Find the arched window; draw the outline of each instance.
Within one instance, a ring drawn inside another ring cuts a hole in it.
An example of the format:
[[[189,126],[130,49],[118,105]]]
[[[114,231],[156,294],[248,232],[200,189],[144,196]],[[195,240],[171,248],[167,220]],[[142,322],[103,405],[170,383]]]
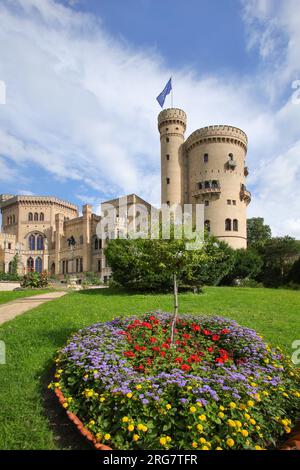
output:
[[[229,160],[232,161],[233,161],[233,155],[234,154],[230,153],[229,153],[228,157],[229,155]]]
[[[205,220],[204,224],[205,228],[209,233],[210,231],[210,220]]]
[[[9,262],[8,269],[9,274],[12,274],[13,272],[13,262],[11,262],[13,261]]]
[[[29,257],[27,260],[27,272],[31,272],[34,271],[34,261],[32,257]]]
[[[41,212],[40,215],[40,221],[44,221],[44,213]]]
[[[50,271],[51,275],[55,275],[55,263],[52,263],[50,269]]]
[[[33,214],[30,212],[28,215],[28,221],[32,221],[33,219]]]
[[[38,213],[34,213],[34,221],[38,221],[39,219]]]
[[[200,183],[199,181],[198,185],[198,189],[200,189],[201,190],[203,186],[201,181]]]
[[[212,183],[212,188],[218,188],[218,181],[217,180],[213,180]]]
[[[35,261],[35,271],[39,273],[43,272],[42,271],[42,259],[39,257],[37,257]]]
[[[99,246],[99,242],[97,236],[95,239],[94,245],[94,249],[97,250],[98,250]]]
[[[238,221],[239,220],[235,219],[233,221],[233,231],[238,231]]]
[[[205,163],[209,162],[208,161],[208,155],[206,152],[203,157],[204,164]]]
[[[37,238],[37,250],[43,250],[44,248],[44,240],[42,235],[38,235]]]
[[[225,222],[225,231],[231,231],[231,219],[226,219]]]
[[[29,237],[28,242],[29,246],[29,250],[35,250],[35,237],[32,233]]]
[[[205,181],[204,185],[205,183],[205,187],[206,189],[210,188],[210,181]]]

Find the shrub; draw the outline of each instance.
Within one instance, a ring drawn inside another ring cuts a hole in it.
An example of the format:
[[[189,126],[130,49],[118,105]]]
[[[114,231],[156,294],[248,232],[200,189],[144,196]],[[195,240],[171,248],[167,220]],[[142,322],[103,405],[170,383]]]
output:
[[[30,272],[24,276],[21,282],[21,287],[28,288],[38,288],[47,287],[48,283],[48,276],[47,272],[40,273],[36,272]]]
[[[105,442],[117,449],[258,449],[275,446],[280,437],[290,432],[300,411],[299,373],[279,349],[271,349],[255,331],[239,326],[236,322],[223,318],[179,315],[176,326],[175,346],[170,345],[171,314],[158,314],[127,318],[117,318],[110,322],[97,324],[79,331],[58,354],[55,381],[50,387],[61,389],[65,398],[64,407],[76,414],[99,441]]]
[[[9,273],[0,272],[0,281],[19,281],[20,279],[20,278],[17,274],[13,274]]]

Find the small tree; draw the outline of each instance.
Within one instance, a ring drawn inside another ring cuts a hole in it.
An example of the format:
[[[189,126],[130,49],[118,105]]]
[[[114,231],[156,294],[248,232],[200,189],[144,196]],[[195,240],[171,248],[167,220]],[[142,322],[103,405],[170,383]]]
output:
[[[19,257],[16,253],[12,260],[11,269],[11,274],[17,276],[18,272]]]
[[[248,247],[258,246],[264,245],[271,237],[271,229],[269,225],[264,224],[264,219],[260,217],[255,217],[247,220],[247,239]]]

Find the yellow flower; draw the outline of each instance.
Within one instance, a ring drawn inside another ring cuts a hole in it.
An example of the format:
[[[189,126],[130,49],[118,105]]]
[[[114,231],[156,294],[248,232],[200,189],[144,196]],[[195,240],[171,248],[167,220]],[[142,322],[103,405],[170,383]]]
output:
[[[171,440],[172,440],[170,436],[166,436],[166,438],[167,442],[171,442]]]
[[[251,418],[250,421],[251,424],[255,425],[256,423],[256,421],[255,420]]]
[[[228,438],[226,442],[229,447],[233,447],[235,443],[233,439],[232,438]]]
[[[201,444],[205,444],[206,443],[206,439],[202,437],[199,439],[199,441]]]
[[[237,405],[233,402],[231,402],[230,401],[229,406],[231,409],[235,409]]]
[[[107,432],[104,436],[105,441],[106,440],[109,440],[111,437],[112,436],[108,433]]]
[[[105,397],[101,397],[100,400],[101,403],[105,401]]]
[[[198,407],[202,407],[203,406],[201,402],[196,402],[196,404]]]
[[[227,424],[231,427],[236,427],[236,425],[235,421],[234,421],[230,419],[227,421]]]
[[[291,428],[287,426],[283,429],[285,429],[285,432],[289,434],[291,432]]]
[[[95,423],[95,421],[94,420],[90,420],[89,425],[93,426]]]
[[[122,422],[127,423],[129,420],[130,419],[126,416],[125,415],[122,419]]]
[[[132,398],[133,394],[130,392],[126,394],[127,398]]]
[[[85,374],[84,377],[86,380],[88,378],[88,374]]]
[[[251,382],[250,385],[253,387],[257,387],[257,384],[255,382]]]
[[[244,415],[247,420],[249,420],[251,418],[249,414],[247,413],[244,414]]]
[[[140,384],[136,385],[135,389],[136,387],[136,390],[139,390],[143,387],[141,386],[143,385]]]
[[[202,450],[210,450],[208,446],[202,446]]]
[[[69,406],[67,402],[64,402],[63,405],[64,408],[68,408],[68,406]]]
[[[134,429],[134,425],[132,424],[130,424],[127,429],[128,429],[129,432],[132,432]]]
[[[218,415],[218,417],[222,419],[223,417],[224,419],[225,415],[223,412],[219,412]]]
[[[235,422],[237,427],[240,428],[242,427],[242,423],[240,421],[236,420]]]
[[[254,406],[254,402],[251,400],[250,399],[247,403],[247,404],[249,407],[253,407]]]
[[[220,447],[217,447],[216,450],[221,451],[219,450],[224,450]]]
[[[260,445],[255,445],[254,449],[255,447],[255,450],[263,450],[262,447],[258,446]]]
[[[137,425],[137,429],[140,431],[143,430],[144,426],[142,423],[140,423]]]
[[[198,446],[197,442],[192,442],[192,446],[193,448],[197,448]]]
[[[199,425],[198,423],[197,428],[199,432],[203,432],[203,427],[200,423]]]
[[[262,428],[260,426],[256,426],[256,430],[258,431]]]
[[[220,411],[224,411],[226,409],[222,406],[223,405],[219,406]]]
[[[166,407],[167,410],[170,410],[172,408],[171,404],[167,404]]]
[[[139,436],[138,434],[134,434],[133,436],[133,440],[136,441],[138,441],[140,437]]]
[[[144,425],[142,429],[143,432],[147,432],[148,428],[148,427]]]
[[[96,439],[99,440],[103,439],[102,438],[102,434],[101,433],[97,433],[96,435]]]
[[[206,417],[203,413],[202,415],[199,415],[198,418],[200,421],[206,421]]]
[[[264,391],[261,393],[265,396],[268,396],[270,394],[266,391]]]
[[[245,429],[243,429],[242,428],[241,433],[244,437],[247,437],[249,434],[247,430]]]
[[[72,397],[68,397],[67,401],[69,402],[67,403],[71,403],[73,400],[73,398]]]
[[[190,408],[190,412],[193,413],[195,413],[197,410],[195,406],[191,406]]]
[[[160,442],[161,445],[164,446],[166,445],[167,441],[165,437],[161,437],[159,442]]]

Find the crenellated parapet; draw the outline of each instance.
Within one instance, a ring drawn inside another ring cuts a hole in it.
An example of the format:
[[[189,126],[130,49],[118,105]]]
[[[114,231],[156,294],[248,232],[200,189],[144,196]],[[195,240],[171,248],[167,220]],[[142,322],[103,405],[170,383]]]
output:
[[[236,127],[228,125],[211,125],[199,129],[193,132],[188,138],[185,143],[185,147],[188,151],[198,145],[206,143],[228,143],[233,145],[237,145],[243,147],[246,152],[247,150],[248,140],[247,136],[244,131]]]
[[[184,128],[184,132],[186,129],[187,117],[185,112],[181,109],[177,108],[167,108],[159,113],[158,118],[158,128],[160,132],[163,127],[166,126],[173,124],[176,125],[176,124],[180,125]]]

